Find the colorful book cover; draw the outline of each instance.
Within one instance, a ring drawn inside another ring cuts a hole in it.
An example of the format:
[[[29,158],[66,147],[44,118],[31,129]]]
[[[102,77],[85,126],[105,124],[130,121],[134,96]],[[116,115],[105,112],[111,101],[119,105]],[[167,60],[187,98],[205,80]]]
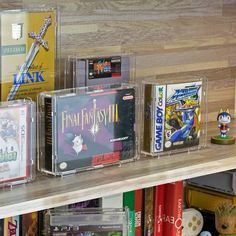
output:
[[[139,189],[134,191],[134,203],[135,219],[135,236],[141,236],[142,234],[142,214],[143,208],[142,203],[143,205],[143,190],[141,189]]]
[[[173,183],[169,183],[165,185],[165,204],[163,218],[163,235],[176,236],[181,236],[182,234],[182,217],[183,197],[183,181],[178,181]]]
[[[154,214],[154,220],[155,218],[154,227],[154,236],[164,236],[163,231],[163,218],[165,202],[165,184],[163,184],[155,187],[155,197]]]
[[[1,70],[1,89],[0,93],[1,97],[1,101],[12,100],[29,97],[36,101],[37,94],[42,91],[54,90],[55,76],[56,42],[56,11],[51,9],[50,10],[34,11],[25,10],[19,11],[3,11],[0,15],[1,20],[0,27],[1,37],[0,41],[1,45],[1,55],[0,60]]]
[[[151,187],[144,189],[144,193],[143,208],[144,215],[143,220],[144,221],[143,226],[143,235],[148,236],[154,236],[154,187]]]
[[[26,214],[25,214],[21,216],[21,221],[22,235],[27,236],[37,236],[39,235],[38,230],[38,212],[34,212]]]
[[[124,207],[128,207],[129,209],[129,224],[130,236],[135,236],[135,204],[134,206],[135,202],[135,193],[134,191],[131,191],[123,193],[123,205]]]
[[[20,216],[16,216],[12,217],[9,217],[4,219],[4,236],[20,236]]]

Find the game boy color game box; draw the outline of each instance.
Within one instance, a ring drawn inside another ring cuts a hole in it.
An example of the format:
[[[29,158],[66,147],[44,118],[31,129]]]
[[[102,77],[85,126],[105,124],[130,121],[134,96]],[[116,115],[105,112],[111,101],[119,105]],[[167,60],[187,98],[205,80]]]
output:
[[[200,145],[201,132],[203,128],[201,125],[202,112],[203,108],[202,102],[203,98],[204,84],[201,79],[191,80],[187,82],[181,82],[159,83],[144,83],[144,94],[145,98],[144,105],[144,133],[147,134],[146,138],[143,142],[143,150],[148,153],[163,153],[167,151],[178,150],[195,147]]]
[[[136,155],[135,104],[136,95],[135,88],[131,85],[119,85],[97,90],[90,87],[86,88],[78,89],[63,90],[54,92],[42,92],[39,97],[40,129],[41,141],[40,162],[41,170],[57,175],[73,172],[84,169],[89,169],[111,164],[124,162],[133,160]]]
[[[1,101],[12,100],[31,97],[34,100],[36,100],[37,94],[42,91],[54,89],[56,70],[56,53],[57,11],[52,8],[47,9],[31,10],[9,10],[0,12],[0,28],[1,36],[0,40],[1,48],[0,66],[1,68],[0,72],[1,88],[0,95]]]

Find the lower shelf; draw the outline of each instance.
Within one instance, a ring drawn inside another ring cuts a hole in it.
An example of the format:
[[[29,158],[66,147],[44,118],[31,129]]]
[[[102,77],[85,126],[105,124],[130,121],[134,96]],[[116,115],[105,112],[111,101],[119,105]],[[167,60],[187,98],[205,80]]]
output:
[[[119,167],[115,166],[81,173],[71,176],[67,176],[62,178],[41,176],[34,182],[21,186],[16,186],[11,189],[0,190],[0,218],[36,211],[100,197],[136,189],[144,188],[178,180],[214,173],[236,168],[236,145],[224,146],[211,144],[208,142],[207,148],[189,153],[182,153],[171,156],[166,156],[159,158],[142,157],[141,160],[123,165]],[[218,132],[215,124],[209,124],[209,135]],[[235,122],[232,128],[236,127]]]

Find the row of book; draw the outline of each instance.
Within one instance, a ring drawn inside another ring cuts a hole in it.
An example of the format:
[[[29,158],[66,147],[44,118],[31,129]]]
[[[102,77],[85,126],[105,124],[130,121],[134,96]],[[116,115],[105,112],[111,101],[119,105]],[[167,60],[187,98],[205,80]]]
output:
[[[111,208],[115,208],[119,209],[127,207],[129,210],[129,236],[136,236],[180,236],[182,233],[182,217],[183,195],[183,181],[178,181],[180,182],[171,183],[143,189],[136,190],[105,197],[99,199],[95,199],[77,203],[57,208],[64,211],[70,209],[93,208],[101,208],[106,209]],[[44,216],[46,211],[36,212],[23,215],[6,218],[0,221],[0,235],[7,236],[17,236],[44,235]]]
[[[100,209],[100,213],[108,209],[128,209],[127,220],[128,229],[129,233],[120,235],[139,236],[194,236],[199,235],[200,231],[209,231],[213,235],[218,235],[215,225],[215,217],[214,210],[219,201],[226,201],[228,204],[230,200],[235,199],[235,195],[229,195],[187,184],[182,181],[160,185],[143,189],[126,192],[91,200],[89,200],[38,212],[29,213],[24,215],[11,217],[0,220],[0,236],[25,236],[58,235],[70,236],[75,234],[57,234],[45,234],[45,215],[51,215],[47,213],[52,210],[61,211],[66,215],[74,211],[78,214],[81,209],[99,209],[94,212],[96,212]],[[194,212],[193,208],[198,209],[198,213],[200,221],[193,220],[193,215],[198,216]],[[108,236],[108,234],[96,234],[99,236]],[[68,226],[65,221],[63,227]],[[91,222],[87,219],[89,227]],[[195,214],[188,214],[190,212]]]

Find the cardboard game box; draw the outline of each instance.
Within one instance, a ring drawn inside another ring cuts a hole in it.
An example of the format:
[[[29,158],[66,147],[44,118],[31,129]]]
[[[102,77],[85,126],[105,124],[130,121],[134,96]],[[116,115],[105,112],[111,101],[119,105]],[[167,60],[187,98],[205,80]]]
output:
[[[0,67],[0,79],[1,83],[0,96],[1,101],[12,100],[23,98],[30,98],[35,101],[38,93],[42,91],[54,89],[55,81],[55,73],[56,63],[55,65],[56,51],[57,13],[55,9],[47,9],[43,10],[10,10],[0,12],[0,29],[1,35],[0,42],[1,46]]]

